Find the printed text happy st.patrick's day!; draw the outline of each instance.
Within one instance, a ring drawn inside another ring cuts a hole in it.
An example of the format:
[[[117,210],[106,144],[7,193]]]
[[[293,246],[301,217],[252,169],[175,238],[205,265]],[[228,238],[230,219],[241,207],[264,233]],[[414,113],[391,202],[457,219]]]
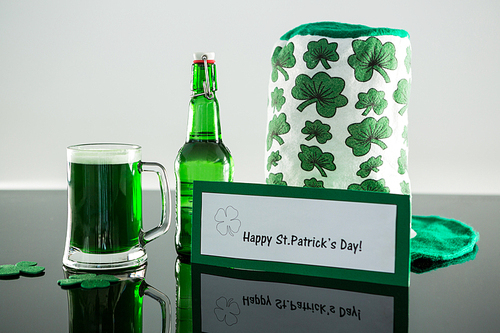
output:
[[[289,246],[307,248],[314,248],[335,250],[348,251],[352,251],[353,254],[357,254],[363,250],[362,245],[362,240],[351,241],[343,238],[337,239],[333,239],[330,237],[313,237],[301,236],[293,234],[288,235],[286,234],[280,234],[275,236],[258,234],[254,234],[248,231],[244,231],[243,234],[242,241],[246,243],[250,243],[256,246],[267,247],[271,247],[272,245],[281,246]]]

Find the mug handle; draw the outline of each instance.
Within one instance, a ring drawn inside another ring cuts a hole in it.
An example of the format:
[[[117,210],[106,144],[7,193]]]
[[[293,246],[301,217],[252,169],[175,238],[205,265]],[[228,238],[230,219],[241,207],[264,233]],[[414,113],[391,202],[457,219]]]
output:
[[[167,232],[170,226],[171,221],[170,206],[170,193],[166,170],[161,164],[154,162],[146,162],[140,161],[138,168],[139,172],[156,172],[159,178],[160,186],[160,190],[162,197],[162,216],[160,224],[152,229],[141,234],[141,245],[143,246],[151,241]]]
[[[172,314],[171,304],[169,299],[166,295],[155,288],[151,286],[144,281],[142,282],[141,288],[142,294],[150,297],[157,301],[160,304],[162,320],[162,326],[161,333],[171,332],[171,312]]]

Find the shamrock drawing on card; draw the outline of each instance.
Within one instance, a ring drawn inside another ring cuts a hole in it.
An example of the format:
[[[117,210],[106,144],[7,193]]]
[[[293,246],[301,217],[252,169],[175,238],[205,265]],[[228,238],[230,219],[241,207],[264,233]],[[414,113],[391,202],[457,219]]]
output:
[[[240,309],[237,302],[235,302],[231,297],[229,300],[222,296],[216,300],[216,307],[214,310],[215,315],[220,322],[225,322],[227,326],[231,326],[237,323],[238,319],[237,317],[240,313]]]
[[[239,231],[241,225],[241,221],[237,218],[239,214],[237,210],[233,206],[229,206],[225,209],[219,208],[214,218],[217,223],[216,228],[219,233],[224,236],[228,234],[232,236]]]

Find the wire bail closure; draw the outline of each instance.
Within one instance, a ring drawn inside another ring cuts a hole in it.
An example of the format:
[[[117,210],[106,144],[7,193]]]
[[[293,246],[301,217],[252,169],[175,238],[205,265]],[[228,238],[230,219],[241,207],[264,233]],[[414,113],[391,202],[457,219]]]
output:
[[[202,93],[196,94],[192,94],[192,97],[202,96],[203,95],[208,99],[214,99],[214,92],[216,91],[215,80],[212,79],[212,87],[210,87],[210,78],[208,68],[208,56],[205,54],[203,54],[202,58],[204,66],[205,76],[205,81],[203,82],[203,86],[204,92]]]

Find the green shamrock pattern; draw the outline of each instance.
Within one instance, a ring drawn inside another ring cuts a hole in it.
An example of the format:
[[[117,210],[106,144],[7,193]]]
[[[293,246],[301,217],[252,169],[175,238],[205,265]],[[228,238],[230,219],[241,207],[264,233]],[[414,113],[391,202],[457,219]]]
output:
[[[312,41],[308,43],[307,48],[307,52],[304,52],[303,59],[306,63],[307,68],[311,69],[315,68],[320,62],[326,70],[331,68],[329,61],[334,62],[339,60],[339,56],[336,51],[338,44],[334,42],[328,43],[327,39],[323,38],[318,41]]]
[[[385,98],[385,91],[378,91],[374,88],[370,88],[367,93],[362,93],[362,92],[358,94],[358,101],[355,105],[355,109],[364,109],[363,116],[367,116],[372,109],[377,115],[381,115],[387,106],[389,104]]]
[[[266,180],[266,184],[283,185],[285,185],[286,187],[287,183],[283,180],[283,173],[278,173],[276,174],[270,173],[267,179]]]
[[[281,135],[287,134],[290,130],[290,125],[287,121],[286,114],[282,113],[277,116],[275,115],[269,124],[268,130],[267,145],[267,149],[268,151],[271,147],[274,139],[276,141],[281,145],[285,143]]]
[[[304,139],[309,141],[316,137],[317,142],[321,144],[325,143],[333,137],[330,131],[330,125],[322,123],[320,120],[315,120],[314,122],[308,121],[305,122],[305,127],[300,131],[308,136]]]
[[[400,153],[401,153],[400,157],[398,159],[398,173],[402,175],[407,171],[407,155],[406,150],[402,149],[401,149]]]
[[[381,192],[388,193],[390,192],[389,188],[385,186],[385,180],[383,179],[377,180],[371,179],[369,179],[364,181],[360,184],[353,184],[349,185],[348,189],[352,190],[365,191]]]
[[[354,156],[364,156],[371,150],[372,144],[378,145],[382,149],[386,149],[387,145],[382,140],[390,137],[393,131],[389,125],[389,120],[387,117],[383,117],[378,121],[374,118],[366,118],[360,123],[352,124],[348,126],[348,131],[351,135],[346,140],[346,145],[351,148]]]
[[[341,93],[345,86],[345,82],[343,79],[336,77],[330,77],[326,72],[319,72],[312,77],[312,78],[304,74],[297,76],[296,83],[291,92],[293,97],[298,100],[303,100],[305,101],[298,105],[297,110],[301,112],[308,106],[312,104],[316,104],[316,110],[319,115],[326,118],[330,118],[334,116],[338,108],[345,106],[348,102],[347,98],[343,95]]]
[[[273,67],[272,76],[272,81],[275,82],[278,80],[278,71],[282,74],[285,80],[289,80],[289,76],[285,68],[291,68],[296,64],[296,60],[293,54],[294,52],[294,43],[289,43],[283,47],[277,46],[274,51],[272,58],[272,69]]]
[[[286,98],[283,96],[284,90],[277,87],[276,87],[272,93],[271,94],[271,105],[273,108],[275,110],[279,112],[286,101]]]
[[[356,174],[357,175],[362,178],[365,178],[369,176],[371,172],[378,172],[383,163],[381,154],[377,157],[370,157],[367,161],[360,164],[360,168]]]
[[[323,152],[319,147],[315,146],[310,147],[306,145],[300,145],[301,152],[297,155],[301,161],[301,168],[306,171],[312,171],[315,167],[323,177],[328,177],[325,170],[334,171],[336,168],[335,164],[333,163],[334,157],[331,153]]]
[[[267,184],[322,188],[333,188],[403,194],[411,194],[408,170],[408,110],[411,82],[411,63],[412,51],[408,37],[386,35],[351,38],[335,38],[311,34],[313,35],[295,35],[288,40],[281,40],[276,43],[271,58],[265,168]]]
[[[274,151],[276,152],[271,152],[267,160],[267,171],[270,171],[273,166],[277,166],[282,157],[279,153],[279,151]]]
[[[404,61],[407,72],[409,75],[411,68],[411,61],[412,53],[411,48],[409,45],[406,50],[406,56]]]
[[[396,70],[398,63],[395,54],[395,47],[393,43],[389,42],[383,44],[377,37],[371,37],[366,40],[357,39],[353,41],[352,46],[354,54],[348,57],[348,64],[354,69],[356,81],[364,82],[368,81],[372,78],[374,71],[378,72],[384,79],[387,84],[391,81],[386,71],[389,70]]]
[[[399,104],[405,105],[399,110],[399,114],[403,115],[406,111],[409,100],[410,85],[409,81],[405,79],[401,79],[398,83],[397,88],[393,95],[395,101]]]
[[[314,178],[309,179],[305,179],[304,182],[304,187],[320,188],[324,188],[324,182],[313,177]]]

